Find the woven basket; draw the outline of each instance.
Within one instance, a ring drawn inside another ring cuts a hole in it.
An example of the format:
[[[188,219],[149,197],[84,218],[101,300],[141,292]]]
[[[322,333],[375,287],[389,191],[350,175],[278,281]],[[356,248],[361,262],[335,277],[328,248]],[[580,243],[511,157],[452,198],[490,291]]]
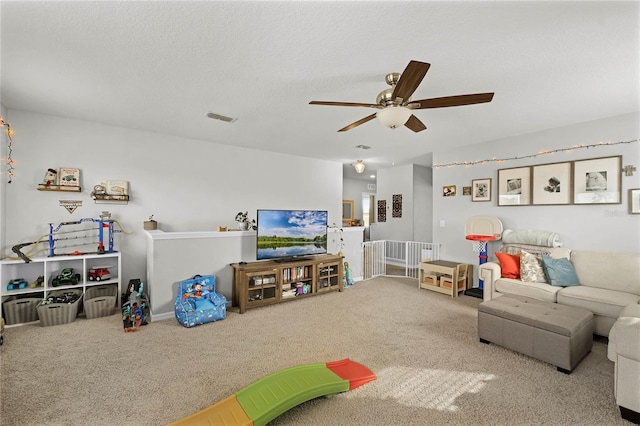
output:
[[[92,298],[84,301],[84,311],[87,319],[91,319],[96,318],[113,315],[115,310],[115,307],[117,296],[105,296]]]
[[[72,304],[62,303],[54,303],[43,305],[37,305],[37,312],[42,326],[52,326],[71,323],[77,318],[79,307],[81,306],[82,298],[82,289],[73,289],[69,290],[61,290],[53,291],[49,294],[52,295],[63,294],[69,292],[76,293],[81,297]]]
[[[40,298],[20,298],[3,302],[3,311],[7,325],[19,324],[37,321],[38,317],[36,307],[41,300]]]
[[[107,284],[109,285],[93,286],[86,289],[83,303],[84,307],[84,312],[87,319],[91,319],[101,317],[112,315],[115,309],[117,298],[118,289],[117,284]]]
[[[107,285],[93,286],[86,288],[84,299],[86,304],[87,301],[94,298],[108,296],[117,296],[118,291],[117,284],[109,284]]]

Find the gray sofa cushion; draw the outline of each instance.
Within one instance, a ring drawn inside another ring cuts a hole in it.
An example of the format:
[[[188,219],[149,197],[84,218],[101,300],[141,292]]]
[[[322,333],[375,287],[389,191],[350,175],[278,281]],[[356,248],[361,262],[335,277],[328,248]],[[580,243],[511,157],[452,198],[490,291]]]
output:
[[[571,260],[580,281],[581,286],[595,287],[623,292],[630,293],[640,296],[640,255],[628,253],[615,253],[575,250],[571,252]]]
[[[505,294],[516,295],[520,295],[547,302],[557,302],[557,294],[561,287],[552,286],[546,283],[524,282],[518,279],[500,278],[496,280],[494,285],[497,292]]]
[[[557,303],[586,309],[597,315],[613,318],[617,318],[624,307],[631,304],[637,304],[640,300],[640,296],[634,294],[600,288],[583,286],[577,286],[561,288],[557,295]]]

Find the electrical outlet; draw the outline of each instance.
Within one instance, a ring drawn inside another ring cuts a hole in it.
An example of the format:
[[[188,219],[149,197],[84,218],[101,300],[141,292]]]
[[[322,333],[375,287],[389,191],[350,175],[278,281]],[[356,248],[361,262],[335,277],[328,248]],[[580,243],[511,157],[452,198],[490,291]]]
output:
[[[445,220],[440,220],[440,227],[444,228],[445,226]]]

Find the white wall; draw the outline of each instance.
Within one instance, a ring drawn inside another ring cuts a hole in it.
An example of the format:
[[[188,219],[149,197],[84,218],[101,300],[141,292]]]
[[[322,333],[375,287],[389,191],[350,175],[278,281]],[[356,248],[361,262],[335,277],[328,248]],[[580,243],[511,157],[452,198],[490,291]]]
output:
[[[108,210],[132,235],[116,234],[116,250],[122,252],[123,278],[145,278],[146,264],[146,246],[142,223],[152,213],[163,231],[214,231],[219,226],[235,227],[235,214],[247,210],[253,219],[258,208],[308,209],[329,210],[329,222],[341,223],[342,164],[224,145],[14,110],[9,110],[7,115],[17,132],[14,141],[14,157],[18,162],[13,183],[2,187],[6,198],[6,221],[1,231],[6,235],[2,253],[11,252],[10,247],[18,243],[33,241],[48,232],[48,224],[87,218],[97,218],[102,210]],[[81,169],[82,193],[37,191],[36,187],[49,167],[68,167]],[[94,203],[90,196],[93,186],[100,179],[129,180],[131,200],[128,205]],[[61,199],[81,200],[84,204],[71,214],[58,204]]]
[[[0,171],[0,247],[5,247],[6,210],[5,208],[6,202],[6,197],[5,197],[8,178],[6,164],[5,162],[0,162],[0,167],[3,167]],[[7,158],[7,144],[8,140],[6,135],[3,131],[0,137],[0,158]],[[9,123],[6,108],[0,102],[0,113]]]
[[[468,216],[485,215],[498,217],[503,223],[505,229],[534,229],[558,232],[565,246],[572,249],[640,253],[640,216],[628,214],[628,189],[640,187],[640,171],[636,171],[632,177],[622,176],[622,204],[587,205],[527,206],[497,206],[497,170],[508,168],[619,155],[623,156],[622,166],[631,164],[640,169],[640,143],[634,143],[574,150],[570,153],[559,153],[532,158],[509,161],[499,164],[494,162],[467,167],[433,168],[433,201],[434,209],[433,220],[434,242],[442,244],[441,258],[477,264],[477,253],[473,253],[471,243],[465,240],[464,227]],[[635,140],[640,133],[640,114],[635,113],[529,134],[507,139],[472,145],[453,151],[434,153],[434,163],[441,164],[496,158],[506,158],[571,147],[609,141],[613,142]],[[492,202],[472,202],[470,196],[462,196],[462,186],[471,186],[471,179],[492,178]],[[456,185],[458,193],[456,197],[443,197],[441,188],[445,185]],[[500,245],[496,242],[490,244],[490,253]],[[445,228],[438,226],[441,220],[445,220]]]
[[[296,208],[329,210],[329,222],[341,222],[342,164],[241,148],[13,110],[2,113],[17,132],[14,139],[15,177],[12,184],[0,183],[0,208],[5,208],[0,221],[0,238],[4,237],[3,253],[7,253],[14,244],[31,241],[48,232],[48,224],[98,216],[102,210],[109,210],[132,235],[116,234],[116,248],[123,253],[123,275],[125,279],[144,277],[146,260],[142,222],[153,213],[161,229],[167,231],[214,231],[218,225],[233,227],[236,211],[247,210],[253,214],[257,208]],[[640,252],[640,216],[627,214],[628,188],[640,188],[640,170],[631,177],[622,176],[622,204],[609,205],[497,207],[497,169],[616,155],[623,155],[623,165],[632,164],[640,169],[640,150],[638,142],[527,159],[465,167],[433,169],[433,236],[424,240],[442,244],[442,258],[477,263],[477,257],[464,237],[464,224],[470,215],[491,215],[501,219],[507,229],[541,229],[559,232],[566,247],[596,250]],[[434,162],[439,163],[514,156],[602,141],[626,141],[638,138],[640,116],[636,113],[511,138],[468,146],[458,150],[434,153]],[[387,223],[376,223],[371,239],[417,240],[420,205],[415,195],[422,190],[416,180],[421,173],[412,164],[379,170],[377,182],[377,200],[386,199],[388,204]],[[42,192],[35,189],[49,167],[73,167],[81,169],[82,193]],[[94,204],[89,195],[94,184],[98,179],[120,179],[130,181],[131,201],[128,205]],[[492,202],[471,202],[470,196],[462,196],[462,186],[471,186],[471,179],[493,178]],[[391,194],[403,194],[403,218],[391,218]],[[81,199],[84,205],[71,214],[58,205],[60,199]],[[457,197],[442,197],[441,187],[450,184],[458,185]],[[440,220],[445,220],[445,228],[438,227]]]
[[[376,204],[376,223],[371,226],[371,240],[386,240],[432,242],[432,197],[431,170],[427,167],[410,164],[378,170],[376,200],[386,200],[386,222],[377,222],[378,210]],[[393,205],[393,198],[395,194],[402,194],[402,217],[398,218],[392,217]]]
[[[373,179],[369,180],[343,178],[343,199],[354,200],[354,218],[357,219],[363,220],[362,198],[362,193],[375,193],[375,191],[369,190],[367,187],[368,184],[374,184],[377,182]]]
[[[415,165],[413,167],[413,186],[414,210],[413,214],[414,222],[414,241],[423,242],[432,242],[433,234],[432,221],[433,223],[433,204],[432,169],[427,167]]]

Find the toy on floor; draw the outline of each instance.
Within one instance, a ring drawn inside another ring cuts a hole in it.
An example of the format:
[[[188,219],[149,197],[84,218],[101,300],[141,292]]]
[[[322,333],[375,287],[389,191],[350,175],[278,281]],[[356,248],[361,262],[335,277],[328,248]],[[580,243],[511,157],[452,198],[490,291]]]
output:
[[[123,327],[125,332],[137,331],[140,326],[148,324],[149,311],[148,298],[144,291],[144,283],[139,279],[130,279],[127,292],[123,294],[121,299],[122,309]]]
[[[344,262],[344,270],[346,286],[352,286],[354,283],[354,281],[352,277],[352,273],[350,268],[348,262]]]
[[[175,316],[179,323],[186,327],[191,327],[202,324],[219,320],[226,318],[226,299],[222,294],[215,292],[215,276],[211,275],[196,275],[189,279],[179,282],[175,305]]]
[[[208,408],[175,422],[172,426],[201,424],[206,425],[264,425],[290,409],[314,398],[333,395],[354,389],[376,379],[375,374],[365,366],[349,359],[325,363],[303,365],[286,369],[267,376]]]

